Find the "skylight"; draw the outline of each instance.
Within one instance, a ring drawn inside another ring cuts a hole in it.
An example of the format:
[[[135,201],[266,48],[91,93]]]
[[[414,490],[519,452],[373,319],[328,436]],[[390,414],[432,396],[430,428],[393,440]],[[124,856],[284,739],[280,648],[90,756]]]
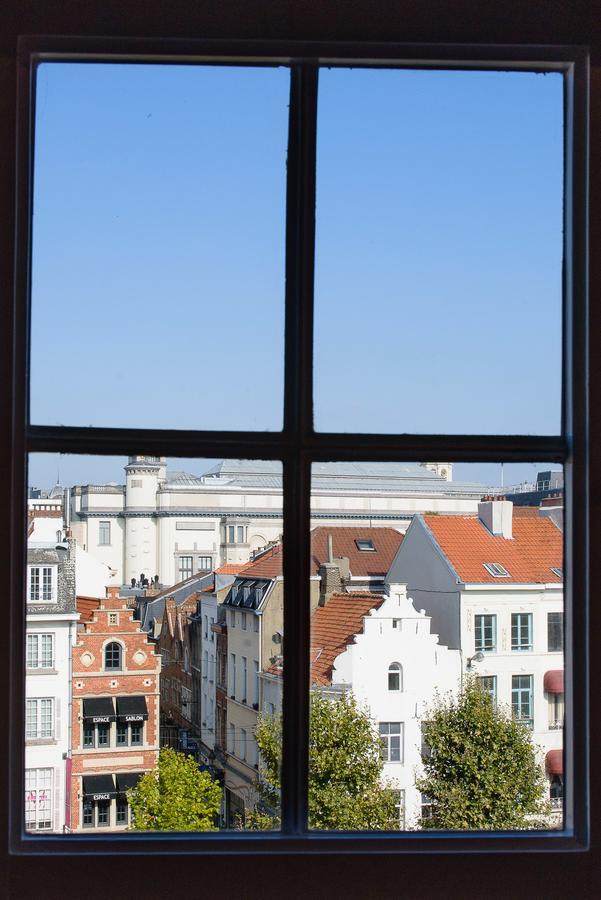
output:
[[[375,551],[375,547],[372,540],[355,540],[356,545],[359,551]]]
[[[510,573],[501,564],[495,563],[483,563],[484,567],[492,576],[497,577],[510,577]]]
[[[562,568],[556,567],[551,567],[551,571],[559,578],[563,578],[563,572]]]

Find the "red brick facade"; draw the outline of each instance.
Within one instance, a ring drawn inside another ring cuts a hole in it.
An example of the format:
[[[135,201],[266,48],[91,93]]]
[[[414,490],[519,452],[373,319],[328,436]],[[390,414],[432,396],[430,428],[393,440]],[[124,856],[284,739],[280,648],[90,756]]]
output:
[[[73,672],[71,804],[71,830],[110,831],[126,829],[129,820],[124,790],[126,776],[152,770],[156,765],[159,743],[159,695],[160,657],[129,609],[125,599],[113,596],[103,600],[77,600],[80,617],[76,645],[73,649]],[[114,785],[113,791],[106,792],[107,780],[88,776],[109,776]],[[113,712],[108,716],[101,715],[108,710]]]
[[[190,730],[192,723],[192,679],[189,617],[196,613],[199,594],[195,593],[178,605],[172,596],[166,599],[158,645],[162,660],[161,681],[161,713],[163,723]]]

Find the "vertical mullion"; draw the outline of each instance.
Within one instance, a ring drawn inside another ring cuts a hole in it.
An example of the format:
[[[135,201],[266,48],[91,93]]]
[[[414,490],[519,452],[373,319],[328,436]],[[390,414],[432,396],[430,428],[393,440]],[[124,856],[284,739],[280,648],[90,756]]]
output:
[[[289,834],[299,834],[307,829],[308,803],[309,653],[310,623],[309,591],[310,534],[310,460],[304,449],[312,432],[313,280],[315,220],[315,191],[317,68],[314,64],[297,64],[292,67],[291,76],[287,181],[285,394],[284,429],[289,439],[283,474],[284,546],[284,675],[282,785],[282,830]]]

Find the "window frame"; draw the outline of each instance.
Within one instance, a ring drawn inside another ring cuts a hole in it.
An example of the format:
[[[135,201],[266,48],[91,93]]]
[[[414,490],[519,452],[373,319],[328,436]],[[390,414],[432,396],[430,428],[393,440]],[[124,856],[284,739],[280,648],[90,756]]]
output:
[[[11,473],[13,496],[25,496],[27,452],[49,452],[170,455],[193,458],[237,457],[283,461],[284,541],[296,551],[284,555],[284,576],[288,587],[283,629],[297,638],[287,646],[283,729],[282,832],[271,834],[228,833],[187,835],[102,836],[68,835],[58,842],[23,832],[23,770],[13,772],[10,784],[10,846],[13,853],[169,853],[177,836],[177,853],[218,852],[305,853],[383,853],[581,850],[589,847],[588,716],[588,644],[574,638],[588,632],[588,465],[587,238],[588,56],[585,48],[564,46],[375,44],[322,42],[186,41],[52,36],[20,39],[18,72],[17,239],[13,317],[14,327],[12,431],[15,455]],[[442,458],[451,462],[536,461],[564,464],[567,524],[564,557],[566,612],[566,817],[561,831],[506,833],[308,834],[307,825],[309,674],[309,539],[311,463],[330,460],[409,461]],[[120,61],[186,62],[290,66],[291,78],[287,196],[286,257],[285,411],[283,432],[177,431],[39,426],[28,423],[29,305],[32,164],[31,133],[35,103],[34,76],[36,65],[43,60],[106,61],[117,54]],[[545,436],[315,433],[312,422],[312,308],[315,214],[315,140],[318,67],[354,65],[405,68],[466,68],[561,72],[564,76],[565,166],[563,384],[561,434]],[[25,503],[11,506],[11,695],[14,699],[10,732],[11,758],[21,759],[24,735],[24,613],[18,600],[24,596]]]

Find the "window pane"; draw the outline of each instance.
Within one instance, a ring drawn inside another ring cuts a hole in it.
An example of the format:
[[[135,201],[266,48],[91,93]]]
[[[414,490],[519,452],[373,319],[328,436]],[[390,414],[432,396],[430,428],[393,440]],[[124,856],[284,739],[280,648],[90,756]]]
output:
[[[492,828],[481,812],[494,816],[497,830],[522,830],[540,818],[551,828],[561,827],[563,806],[556,802],[551,814],[546,807],[553,775],[563,776],[562,756],[564,711],[563,655],[547,648],[548,634],[563,614],[563,516],[563,490],[540,489],[537,465],[366,463],[313,465],[310,591],[311,613],[311,711],[309,797],[310,826],[317,830],[473,830]],[[524,771],[527,757],[539,781],[537,807],[523,807],[527,783],[516,786],[516,771]],[[471,780],[465,758],[477,758],[492,769]],[[511,797],[511,816],[487,787],[503,784],[502,795]],[[389,801],[404,791],[404,816]],[[524,745],[512,759],[506,748],[518,740]],[[374,548],[367,554],[360,547],[369,540]]]
[[[560,431],[561,338],[563,82],[560,74],[488,72],[334,69],[320,72],[317,159],[317,229],[315,295],[315,422],[319,431],[548,434]],[[545,334],[545,353],[532,365],[532,336]],[[377,352],[377,365],[364,365],[366,350]]]
[[[52,760],[61,794],[53,830],[136,827],[135,816],[122,801],[131,775],[156,769],[160,747],[169,747],[207,771],[217,787],[212,809],[215,830],[278,828],[283,676],[283,565],[282,470],[280,462],[190,459],[138,456],[127,458],[32,454],[29,461],[29,511],[49,494],[59,510],[35,512],[28,545],[28,563],[42,570],[50,555],[57,574],[57,608],[27,603],[26,767],[33,770],[40,754]],[[243,540],[226,541],[225,526],[243,530]],[[70,536],[57,544],[56,531],[69,519]],[[110,523],[110,544],[105,543],[99,523]],[[267,734],[262,757],[257,732],[264,726]],[[69,692],[73,698],[73,728],[68,727]],[[26,802],[28,823],[33,811],[33,794]],[[68,783],[72,801],[70,810],[63,789]],[[54,634],[45,631],[51,614]],[[55,483],[58,468],[64,486]],[[182,584],[182,561],[187,578]],[[69,641],[77,628],[77,642]]]
[[[290,73],[285,69],[179,65],[132,65],[50,62],[37,68],[32,287],[31,417],[34,423],[45,424],[179,428],[280,429],[282,424],[284,299],[285,187]],[[48,347],[69,345],[69,361],[86,391],[65,392],[61,353],[48,353]],[[159,361],[176,346],[177,354],[168,365]],[[252,377],[248,371],[249,347],[264,349],[253,353]],[[190,403],[190,384],[197,385],[196,402]],[[228,346],[214,337],[226,329]],[[123,360],[132,362],[124,376]],[[143,377],[132,374],[141,365]]]

